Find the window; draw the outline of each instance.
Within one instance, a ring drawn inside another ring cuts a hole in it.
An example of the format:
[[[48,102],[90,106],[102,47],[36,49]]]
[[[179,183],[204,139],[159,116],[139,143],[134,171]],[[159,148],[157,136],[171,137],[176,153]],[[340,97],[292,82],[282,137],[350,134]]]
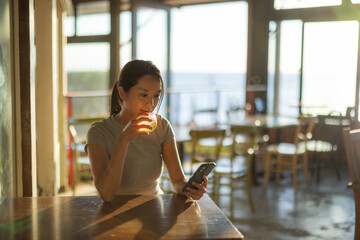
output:
[[[355,99],[356,77],[357,65],[358,43],[358,31],[359,27],[357,21],[339,21],[337,22],[318,22],[305,24],[304,47],[303,82],[303,91],[302,102],[306,108],[309,105],[309,109],[304,108],[304,111],[316,114],[319,113],[326,113],[334,111],[339,112],[345,115],[347,107],[354,107]]]
[[[285,9],[304,8],[319,7],[323,6],[327,6],[340,5],[342,0],[274,0],[274,8],[278,10],[281,9]]]
[[[136,58],[146,60],[150,60],[158,67],[160,71],[165,85],[164,88],[166,88],[167,76],[167,15],[167,10],[155,8],[145,7],[139,7],[137,11],[137,19],[136,25],[137,29],[136,44]],[[167,107],[166,98],[164,98],[164,101],[160,107],[159,113],[166,116],[166,111]]]
[[[76,5],[77,12],[76,23],[77,28],[75,33],[75,16],[68,16],[65,21],[64,32],[65,36],[83,36],[102,35],[106,35],[110,33],[110,12],[109,14],[110,7],[110,3],[107,1],[100,1],[96,2],[92,2],[80,3]]]
[[[120,13],[120,64],[120,69],[129,61],[131,60],[132,43],[131,40],[131,17],[132,15],[130,11],[124,11]]]
[[[109,70],[110,48],[109,43],[85,43],[81,44],[75,43],[77,44],[67,44],[65,51],[65,59],[67,74],[67,92],[83,92],[78,94],[78,97],[71,98],[71,104],[72,116],[106,115],[109,111],[109,96],[97,97],[82,97],[86,91],[96,91],[103,90],[105,91],[109,89]]]
[[[77,35],[80,36],[101,35],[105,35],[110,33],[110,15],[109,11],[110,7],[110,3],[107,1],[100,1],[96,2],[92,2],[80,3],[77,6]]]
[[[279,85],[279,99],[278,106],[280,115],[298,116],[300,106],[301,113],[316,114],[327,114],[331,112],[336,112],[345,115],[347,107],[353,107],[355,103],[356,74],[357,70],[358,34],[359,25],[357,21],[308,22],[303,24],[301,20],[286,20],[281,22],[280,37],[280,62]],[[274,43],[269,45],[269,59],[273,54]],[[268,98],[271,98],[273,90],[270,85]],[[271,79],[272,74],[269,70],[269,83],[274,83]],[[269,60],[269,69],[271,69],[272,60]],[[302,27],[304,30],[304,35],[302,43]],[[269,37],[269,43],[274,40]]]
[[[298,20],[290,20],[281,22],[280,50],[280,62],[279,85],[279,114],[286,116],[298,116],[298,110],[300,87],[301,53],[302,26],[302,22]]]
[[[248,7],[246,2],[229,2],[185,7],[172,9],[171,14],[171,81],[170,85],[171,103],[170,109],[172,110],[170,119],[173,124],[189,124],[192,119],[192,111],[213,108],[218,109],[218,123],[227,121],[226,111],[232,106],[245,106],[246,87],[247,36],[247,27]]]

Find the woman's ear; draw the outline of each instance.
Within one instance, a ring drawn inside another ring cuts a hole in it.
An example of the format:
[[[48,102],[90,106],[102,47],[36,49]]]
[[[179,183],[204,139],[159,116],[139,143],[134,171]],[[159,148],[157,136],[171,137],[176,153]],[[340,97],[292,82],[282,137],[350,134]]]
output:
[[[124,100],[126,96],[126,92],[124,90],[122,86],[120,86],[119,88],[118,86],[118,91],[120,99],[123,100]]]

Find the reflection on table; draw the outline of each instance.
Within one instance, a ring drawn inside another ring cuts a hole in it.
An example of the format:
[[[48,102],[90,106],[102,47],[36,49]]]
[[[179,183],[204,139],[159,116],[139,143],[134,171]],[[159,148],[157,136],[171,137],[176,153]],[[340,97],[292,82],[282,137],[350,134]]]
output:
[[[0,206],[0,239],[130,239],[243,239],[242,235],[224,215],[211,199],[206,194],[200,201],[191,201],[180,195],[163,194],[165,195],[144,195],[140,196],[130,195],[116,196],[112,202],[106,204],[97,196],[73,197],[37,197],[6,199]]]

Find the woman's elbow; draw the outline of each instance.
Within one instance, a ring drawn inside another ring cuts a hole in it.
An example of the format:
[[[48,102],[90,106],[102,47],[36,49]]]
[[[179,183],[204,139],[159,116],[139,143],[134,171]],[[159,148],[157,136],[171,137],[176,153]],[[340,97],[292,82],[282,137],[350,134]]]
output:
[[[107,195],[102,195],[100,194],[101,197],[104,202],[111,202],[113,200],[114,196],[113,195],[105,196]]]
[[[114,194],[110,193],[107,192],[100,188],[95,184],[95,185],[100,196],[104,202],[109,202],[113,200],[114,196]]]
[[[114,196],[115,195],[111,194],[99,192],[100,196],[104,202],[111,202],[113,200]]]

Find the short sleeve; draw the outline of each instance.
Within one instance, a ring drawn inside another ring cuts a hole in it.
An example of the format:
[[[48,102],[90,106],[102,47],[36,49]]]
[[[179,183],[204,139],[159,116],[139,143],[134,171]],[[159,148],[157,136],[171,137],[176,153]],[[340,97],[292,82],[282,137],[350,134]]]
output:
[[[161,141],[162,146],[163,146],[169,142],[173,139],[174,139],[175,135],[172,127],[169,121],[165,118],[161,116],[160,117],[161,125],[163,137],[162,138],[162,143]]]
[[[107,137],[105,134],[106,132],[104,128],[101,124],[96,122],[92,124],[87,133],[86,140],[86,144],[84,148],[85,151],[88,155],[87,149],[87,145],[90,144],[94,144],[99,146],[107,150]]]

